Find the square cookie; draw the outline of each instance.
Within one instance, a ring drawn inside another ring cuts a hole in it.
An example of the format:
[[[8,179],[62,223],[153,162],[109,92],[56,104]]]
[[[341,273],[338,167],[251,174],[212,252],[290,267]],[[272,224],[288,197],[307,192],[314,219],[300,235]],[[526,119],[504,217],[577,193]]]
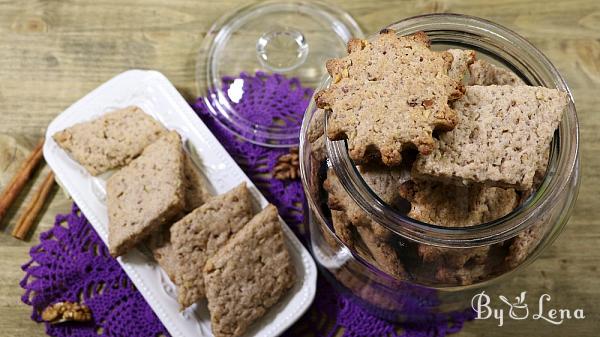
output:
[[[205,296],[203,268],[207,260],[253,217],[253,208],[250,194],[244,183],[224,194],[210,198],[201,206],[174,224],[170,230],[170,239],[176,256],[177,264],[174,281],[178,289],[178,300],[183,310]]]
[[[207,187],[207,183],[204,179],[191,159],[187,154],[184,164],[184,171],[185,187],[184,191],[185,207],[181,214],[174,219],[174,223],[207,201],[211,196]],[[172,223],[164,225],[159,231],[154,232],[146,242],[151,251],[155,259],[158,263],[165,271],[171,280],[175,283],[175,276],[177,272],[177,261],[175,252],[170,239],[170,228]]]
[[[258,214],[243,228],[232,237],[230,241],[208,260],[204,269],[205,274],[206,292],[211,319],[212,331],[215,337],[234,337],[241,336],[255,320],[262,316],[293,286],[296,276],[284,239],[276,208],[272,205],[268,205],[263,211]]]
[[[109,178],[107,182],[107,204],[109,219],[109,249],[112,256],[119,256],[124,254],[135,245],[148,237],[151,233],[170,221],[185,208],[184,186],[184,156],[180,136],[175,132],[169,132],[147,147],[140,156]]]
[[[454,107],[459,114],[459,123],[455,129],[441,134],[435,144],[435,148],[430,155],[419,155],[413,167],[413,175],[420,178],[444,181],[452,181],[459,184],[472,183],[483,183],[494,186],[513,187],[523,191],[532,188],[534,176],[561,120],[568,101],[566,93],[557,90],[540,87],[518,86],[468,86],[465,95],[454,103]]]
[[[105,114],[99,118],[88,122],[77,124],[54,134],[53,138],[61,148],[68,152],[71,157],[84,167],[91,175],[95,176],[112,169],[124,166],[141,154],[144,148],[156,140],[166,131],[161,124],[138,107],[132,106],[117,110]]]

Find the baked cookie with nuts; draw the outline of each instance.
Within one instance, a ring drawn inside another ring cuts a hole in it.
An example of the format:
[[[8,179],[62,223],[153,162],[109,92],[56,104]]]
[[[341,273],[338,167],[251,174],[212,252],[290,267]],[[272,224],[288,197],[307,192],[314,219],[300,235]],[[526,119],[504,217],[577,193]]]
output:
[[[422,32],[407,36],[398,36],[394,31],[384,30],[372,41],[353,39],[348,44],[348,56],[327,61],[326,67],[333,80],[329,88],[319,91],[315,96],[317,107],[325,110],[328,114],[327,136],[333,140],[348,139],[349,156],[357,163],[364,163],[373,157],[379,157],[385,165],[394,166],[400,164],[402,158],[401,153],[405,148],[415,148],[423,155],[430,154],[434,147],[433,130],[453,130],[458,120],[455,112],[448,103],[462,96],[463,87],[459,80],[448,75],[453,59],[452,54],[446,51],[441,52],[433,51],[429,48],[430,43],[426,34]]]
[[[270,307],[276,304],[294,285],[297,277],[293,262],[290,256],[275,206],[269,205],[255,216],[220,249],[208,260],[204,268],[206,287],[206,293],[211,319],[212,332],[215,337],[235,337],[242,336],[256,320],[266,314]]]
[[[344,188],[332,169],[330,169],[323,186],[328,193],[328,204],[332,212],[332,219],[335,233],[348,247],[355,248],[359,242],[363,243],[369,253],[373,258],[374,264],[387,273],[399,279],[403,279],[407,277],[406,271],[393,241],[391,231],[371,219],[354,201]],[[402,175],[397,168],[377,167],[360,167],[359,170],[364,180],[374,192],[385,202],[393,206],[399,198],[397,191],[402,180]]]
[[[403,183],[400,189],[400,195],[411,202],[411,210],[408,214],[411,218],[431,224],[447,227],[467,227],[495,220],[509,213],[518,205],[519,197],[515,190],[480,185],[460,186],[424,181],[411,181]],[[443,283],[467,285],[483,278],[491,271],[488,265],[489,257],[492,246],[486,246],[471,248],[444,248],[430,245],[418,244],[418,255],[425,263],[434,267],[436,280]]]
[[[478,60],[473,62],[468,66],[470,75],[468,85],[482,85],[486,86],[491,85],[509,85],[514,86],[521,85],[525,85],[525,82],[510,70],[494,65],[484,60]]]
[[[419,155],[413,167],[413,175],[421,178],[460,184],[471,183],[483,183],[491,186],[510,187],[525,191],[532,188],[535,172],[540,170],[540,163],[547,164],[544,157],[568,103],[567,94],[562,91],[542,87],[497,85],[483,86],[468,86],[465,95],[454,103],[454,107],[459,114],[459,124],[451,131],[443,133],[435,143],[435,147],[430,155]]]

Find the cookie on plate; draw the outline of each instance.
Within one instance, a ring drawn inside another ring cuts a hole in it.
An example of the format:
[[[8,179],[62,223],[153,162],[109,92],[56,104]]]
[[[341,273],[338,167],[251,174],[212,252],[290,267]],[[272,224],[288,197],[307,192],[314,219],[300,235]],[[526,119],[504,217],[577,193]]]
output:
[[[208,183],[200,172],[190,156],[186,154],[185,158],[184,169],[185,189],[184,193],[185,199],[185,207],[184,211],[186,214],[199,207],[207,201],[212,195],[208,188]]]
[[[209,258],[252,218],[253,212],[252,200],[245,183],[244,183],[226,193],[209,199],[201,206],[174,224],[170,229],[170,239],[177,259],[175,280],[178,290],[178,300],[183,310],[205,296],[204,280],[202,269]]]
[[[132,106],[106,113],[101,117],[88,122],[77,124],[54,134],[53,138],[59,146],[69,153],[71,157],[84,167],[91,175],[95,176],[112,169],[124,166],[141,154],[144,148],[156,140],[166,131],[161,124],[137,106]]]
[[[164,227],[152,233],[146,241],[146,245],[150,250],[154,258],[158,264],[165,272],[169,278],[174,283],[176,283],[177,271],[177,259],[170,237],[170,226],[162,226]]]
[[[135,245],[148,237],[151,233],[170,221],[185,208],[184,187],[184,156],[180,136],[174,131],[167,133],[156,141],[145,148],[141,155],[108,179],[107,184],[107,202],[109,221],[109,249],[112,256],[119,256],[124,254]]]
[[[211,318],[212,331],[215,337],[234,337],[243,335],[255,320],[261,317],[294,285],[296,274],[287,249],[276,208],[272,205],[268,205],[265,209],[258,214],[243,228],[233,236],[229,242],[210,258],[204,267],[207,299]]]
[[[553,89],[525,86],[491,86],[468,86],[465,95],[454,103],[454,107],[459,114],[459,124],[455,129],[441,134],[435,144],[435,148],[429,156],[419,155],[413,167],[413,175],[420,178],[444,181],[452,181],[458,184],[477,182],[493,186],[512,187],[525,191],[532,187],[534,175],[539,166],[559,124],[568,101],[566,93]]]
[[[187,154],[184,164],[184,173],[185,187],[184,191],[185,207],[181,214],[176,217],[173,221],[174,223],[204,203],[212,196],[207,187],[207,183],[195,165],[190,157]],[[170,228],[171,224],[164,225],[162,229],[153,233],[147,242],[147,244],[157,262],[165,271],[171,280],[175,283],[175,276],[177,272],[177,262],[176,255],[170,240]]]
[[[352,39],[348,45],[349,56],[339,59],[335,59],[327,61],[327,69],[333,80],[329,88],[319,91],[315,96],[317,107],[326,110],[328,114],[327,136],[333,140],[348,139],[349,156],[357,163],[364,163],[377,156],[385,165],[392,166],[400,164],[402,150],[413,147],[423,154],[429,154],[433,149],[434,143],[432,134],[434,130],[451,130],[456,124],[458,118],[448,102],[461,97],[463,88],[462,84],[448,74],[453,58],[450,52],[438,52],[430,50],[428,37],[422,32],[407,36],[399,36],[391,30],[384,30],[372,41]]]

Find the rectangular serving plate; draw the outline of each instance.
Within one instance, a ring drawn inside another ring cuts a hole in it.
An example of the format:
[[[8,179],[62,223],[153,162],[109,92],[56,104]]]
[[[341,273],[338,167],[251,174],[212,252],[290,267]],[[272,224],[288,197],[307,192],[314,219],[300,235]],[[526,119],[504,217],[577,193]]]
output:
[[[108,218],[105,200],[105,183],[110,173],[93,178],[85,169],[69,157],[52,138],[53,134],[77,123],[88,121],[110,111],[132,105],[138,106],[158,120],[168,129],[177,131],[181,135],[185,148],[210,184],[213,193],[221,194],[245,181],[260,208],[267,206],[267,201],[165,76],[156,71],[130,70],[116,76],[75,103],[54,119],[47,129],[43,155],[60,183],[80,208],[104,242],[108,245]],[[147,253],[136,249],[117,260],[173,337],[212,336],[206,299],[181,312],[177,301],[176,289],[165,273]],[[302,315],[310,305],[315,296],[317,272],[314,261],[309,253],[285,223],[281,220],[286,239],[297,274],[297,281],[294,287],[264,316],[255,323],[245,336],[278,336]]]

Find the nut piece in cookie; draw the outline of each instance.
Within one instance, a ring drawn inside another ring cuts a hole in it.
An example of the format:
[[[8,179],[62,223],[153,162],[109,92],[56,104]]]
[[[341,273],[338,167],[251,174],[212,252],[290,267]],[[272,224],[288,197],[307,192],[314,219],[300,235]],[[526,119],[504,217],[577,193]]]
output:
[[[399,37],[393,31],[385,30],[372,41],[356,40],[350,41],[348,47],[349,55],[340,59],[335,59],[327,61],[327,69],[333,80],[330,87],[319,92],[315,96],[317,107],[327,110],[328,114],[327,136],[333,140],[347,139],[350,157],[357,163],[363,163],[374,156],[379,156],[385,165],[394,166],[401,162],[401,153],[404,148],[416,147],[421,154],[429,154],[433,149],[434,144],[432,133],[435,129],[450,130],[456,125],[457,119],[456,113],[449,107],[449,101],[459,98],[462,94],[462,84],[448,75],[453,58],[450,52],[438,52],[430,50],[428,37],[421,32],[414,35]]]
[[[566,93],[553,89],[525,86],[492,86],[468,86],[465,95],[453,104],[459,116],[459,123],[455,129],[441,134],[432,153],[427,156],[419,155],[413,167],[413,176],[428,179],[444,181],[453,181],[459,184],[477,182],[493,186],[512,187],[525,191],[532,187],[534,175],[550,143],[559,124],[568,101]]]
[[[160,137],[166,131],[161,124],[138,107],[132,106],[107,113],[99,118],[88,122],[77,124],[53,135],[53,139],[93,176],[98,175],[112,169],[124,166],[141,154],[144,148]]]
[[[521,85],[525,85],[524,81],[511,71],[494,65],[484,60],[478,60],[469,65],[470,78],[469,79],[469,85],[482,85],[486,86],[491,85],[509,85],[514,86]]]
[[[169,132],[147,147],[140,156],[109,178],[107,182],[107,203],[109,222],[109,249],[112,256],[119,256],[124,254],[135,245],[145,239],[152,233],[171,220],[185,208],[184,190],[184,155],[179,135],[175,132]]]
[[[440,226],[451,227],[466,227],[491,221],[499,218],[509,213],[517,206],[519,198],[515,190],[477,185],[465,186],[446,185],[441,183],[422,181],[410,181],[403,184],[400,190],[400,194],[411,202],[411,210],[408,215],[416,220]],[[418,253],[424,262],[434,266],[436,279],[443,283],[467,285],[485,277],[491,271],[486,267],[491,247],[487,246],[471,248],[445,248],[422,244],[418,245]]]
[[[205,296],[204,281],[202,270],[207,260],[250,220],[253,214],[250,194],[244,183],[224,194],[210,198],[201,206],[171,226],[170,231],[170,238],[177,261],[177,270],[174,282],[178,289],[178,300],[183,310]]]
[[[204,268],[206,288],[206,293],[211,319],[212,332],[217,337],[234,337],[243,335],[246,330],[284,295],[294,284],[296,277],[295,271],[288,252],[275,206],[269,204],[263,211],[256,215],[253,219],[231,238],[231,240],[209,259]]]

